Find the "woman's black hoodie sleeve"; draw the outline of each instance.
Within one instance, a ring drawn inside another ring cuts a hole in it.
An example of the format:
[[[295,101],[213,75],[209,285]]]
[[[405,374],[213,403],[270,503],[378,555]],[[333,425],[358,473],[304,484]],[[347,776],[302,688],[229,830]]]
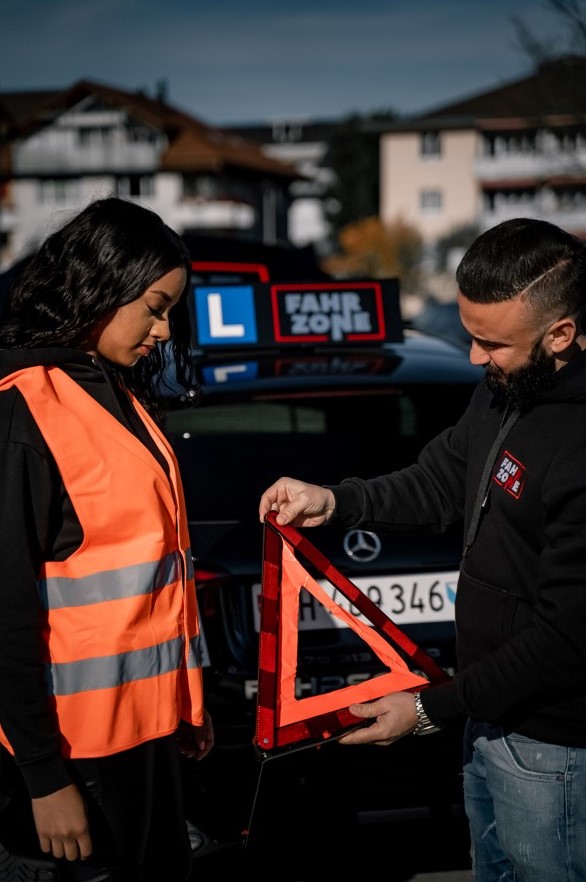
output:
[[[55,464],[23,399],[15,388],[3,393],[2,420],[0,424],[0,524],[0,559],[2,563],[0,586],[0,723],[13,749],[31,796],[38,797],[56,791],[71,782],[61,754],[57,720],[46,698],[45,668],[39,636],[41,614],[37,584],[37,575],[45,549],[53,547],[63,521],[62,509],[67,500],[62,495],[62,486]]]

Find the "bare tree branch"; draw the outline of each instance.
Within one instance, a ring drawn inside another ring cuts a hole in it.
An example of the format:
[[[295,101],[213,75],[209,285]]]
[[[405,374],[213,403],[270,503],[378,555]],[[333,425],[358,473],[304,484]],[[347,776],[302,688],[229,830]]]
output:
[[[565,46],[559,46],[559,39],[537,37],[522,18],[514,16],[510,19],[514,29],[518,46],[537,66],[555,57],[565,51],[576,51],[582,55],[586,55],[586,0],[544,0],[544,5],[556,14],[565,28],[567,35]]]

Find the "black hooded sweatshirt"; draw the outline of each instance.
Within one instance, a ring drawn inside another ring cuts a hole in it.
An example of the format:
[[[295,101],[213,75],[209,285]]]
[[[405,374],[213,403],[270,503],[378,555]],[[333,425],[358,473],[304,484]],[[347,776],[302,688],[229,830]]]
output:
[[[57,720],[46,694],[40,635],[41,615],[37,584],[41,564],[47,560],[64,560],[80,546],[82,533],[79,521],[64,487],[56,464],[20,392],[14,387],[0,393],[0,723],[11,745],[31,796],[40,798],[71,783],[67,765],[61,755]],[[132,404],[119,373],[112,364],[75,350],[52,348],[48,349],[0,350],[0,378],[23,368],[40,364],[60,367],[130,431],[138,436],[167,471],[168,467]],[[6,751],[0,746],[0,759],[6,760]]]
[[[489,496],[475,540],[461,564],[456,603],[458,672],[450,682],[423,690],[422,703],[431,720],[442,727],[464,716],[499,725],[537,740],[567,746],[586,747],[586,354],[584,350],[555,374],[554,387],[538,396],[531,408],[523,412],[504,439],[491,472]],[[331,523],[374,530],[410,533],[443,530],[463,516],[466,534],[485,461],[503,418],[502,410],[483,380],[458,424],[436,437],[422,451],[416,464],[397,472],[367,480],[352,477],[333,487],[337,505]]]

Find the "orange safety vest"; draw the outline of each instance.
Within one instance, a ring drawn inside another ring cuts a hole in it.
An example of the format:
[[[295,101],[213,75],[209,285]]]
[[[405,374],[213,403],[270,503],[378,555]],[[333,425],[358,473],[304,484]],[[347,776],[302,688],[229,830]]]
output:
[[[43,564],[38,580],[48,692],[57,716],[64,757],[95,757],[109,755],[175,731],[181,718],[197,726],[203,723],[202,677],[198,611],[184,499],[176,458],[161,431],[135,399],[133,404],[169,465],[171,481],[145,445],[58,367],[37,366],[20,370],[0,380],[0,391],[15,386],[20,390],[54,458],[81,525],[84,537],[80,547],[64,561],[48,561]],[[13,753],[10,743],[0,728],[0,742]]]

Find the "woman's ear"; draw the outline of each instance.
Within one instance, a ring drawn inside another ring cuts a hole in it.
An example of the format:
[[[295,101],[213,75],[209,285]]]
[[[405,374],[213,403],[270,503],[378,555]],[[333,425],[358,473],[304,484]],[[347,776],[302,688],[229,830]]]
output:
[[[578,331],[575,319],[569,317],[565,317],[553,323],[550,327],[547,333],[547,338],[550,348],[551,353],[556,356],[560,356],[572,346],[578,335]]]

